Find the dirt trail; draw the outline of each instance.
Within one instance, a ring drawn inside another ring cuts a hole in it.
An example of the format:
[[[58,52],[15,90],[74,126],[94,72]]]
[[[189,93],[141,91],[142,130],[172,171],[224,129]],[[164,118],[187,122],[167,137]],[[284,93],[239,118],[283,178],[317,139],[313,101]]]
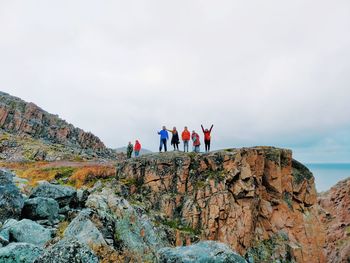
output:
[[[116,163],[111,161],[107,162],[92,161],[86,162],[82,162],[64,161],[53,161],[55,162],[51,162],[44,165],[42,167],[46,168],[65,167],[81,167],[100,166],[114,166],[115,164]]]

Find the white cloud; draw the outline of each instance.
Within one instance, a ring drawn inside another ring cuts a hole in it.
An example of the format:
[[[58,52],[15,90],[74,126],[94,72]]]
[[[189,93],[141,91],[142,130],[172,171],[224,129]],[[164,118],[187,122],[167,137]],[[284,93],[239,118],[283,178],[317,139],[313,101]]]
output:
[[[15,1],[0,1],[0,86],[2,90],[31,101],[81,127],[97,134],[110,146],[118,147],[133,138],[140,138],[145,147],[156,149],[158,141],[156,130],[163,124],[181,127],[187,125],[198,130],[201,123],[207,125],[214,123],[214,147],[228,147],[238,145],[274,144],[296,148],[301,144],[310,145],[322,143],[336,131],[349,127],[350,39],[350,3],[346,0],[333,2],[325,1],[211,1],[96,1]],[[350,155],[342,153],[342,158],[350,160]]]

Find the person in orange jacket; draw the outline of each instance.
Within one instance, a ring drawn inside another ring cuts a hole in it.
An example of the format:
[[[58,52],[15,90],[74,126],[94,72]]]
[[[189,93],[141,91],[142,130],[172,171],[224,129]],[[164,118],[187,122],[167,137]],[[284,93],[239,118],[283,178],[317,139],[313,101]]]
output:
[[[202,124],[201,126],[202,130],[204,134],[205,150],[207,152],[211,151],[210,150],[211,137],[211,133],[213,126],[213,124],[209,130],[208,129],[204,129]]]
[[[184,152],[186,152],[186,149],[188,153],[189,144],[190,138],[191,140],[191,135],[189,131],[188,130],[187,125],[186,127],[185,125],[184,130],[182,133],[182,138],[184,145]]]
[[[139,141],[137,140],[136,140],[134,148],[134,151],[135,157],[138,157],[141,149],[141,145]]]

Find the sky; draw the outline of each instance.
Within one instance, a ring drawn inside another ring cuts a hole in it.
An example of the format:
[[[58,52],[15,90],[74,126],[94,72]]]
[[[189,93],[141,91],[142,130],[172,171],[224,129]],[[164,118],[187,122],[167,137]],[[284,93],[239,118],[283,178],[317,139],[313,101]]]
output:
[[[58,115],[69,122],[100,137],[108,147],[114,148],[126,145],[128,141],[139,139],[144,147],[156,151],[159,143],[158,131],[163,124],[170,128],[176,126],[180,131],[186,125],[192,130],[200,131],[201,124],[208,128],[213,123],[212,142],[213,149],[260,145],[269,145],[293,149],[295,159],[305,162],[350,162],[350,73],[350,4],[349,0],[244,1],[224,0],[218,1],[196,0],[190,1],[142,0],[120,1],[63,0],[57,1],[38,0],[34,1],[0,0],[0,90],[35,103],[47,111]]]

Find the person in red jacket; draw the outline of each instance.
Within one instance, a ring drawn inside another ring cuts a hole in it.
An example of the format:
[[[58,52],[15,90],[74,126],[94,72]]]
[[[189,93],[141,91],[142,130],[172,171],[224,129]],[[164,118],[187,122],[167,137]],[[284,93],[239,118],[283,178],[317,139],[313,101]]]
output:
[[[141,149],[141,145],[139,141],[137,140],[136,140],[134,148],[134,151],[135,157],[138,157]]]
[[[202,124],[201,126],[202,130],[204,134],[205,150],[207,152],[211,151],[210,150],[211,137],[211,133],[213,126],[213,124],[209,130],[208,129],[204,129]]]
[[[199,153],[200,151],[200,138],[198,134],[193,130],[192,132],[192,136],[191,136],[192,138],[194,150],[194,152]]]
[[[187,125],[186,127],[185,125],[184,130],[182,133],[182,138],[184,145],[184,152],[186,152],[186,149],[188,153],[189,144],[190,138],[191,140],[191,135],[189,131],[188,130]]]

